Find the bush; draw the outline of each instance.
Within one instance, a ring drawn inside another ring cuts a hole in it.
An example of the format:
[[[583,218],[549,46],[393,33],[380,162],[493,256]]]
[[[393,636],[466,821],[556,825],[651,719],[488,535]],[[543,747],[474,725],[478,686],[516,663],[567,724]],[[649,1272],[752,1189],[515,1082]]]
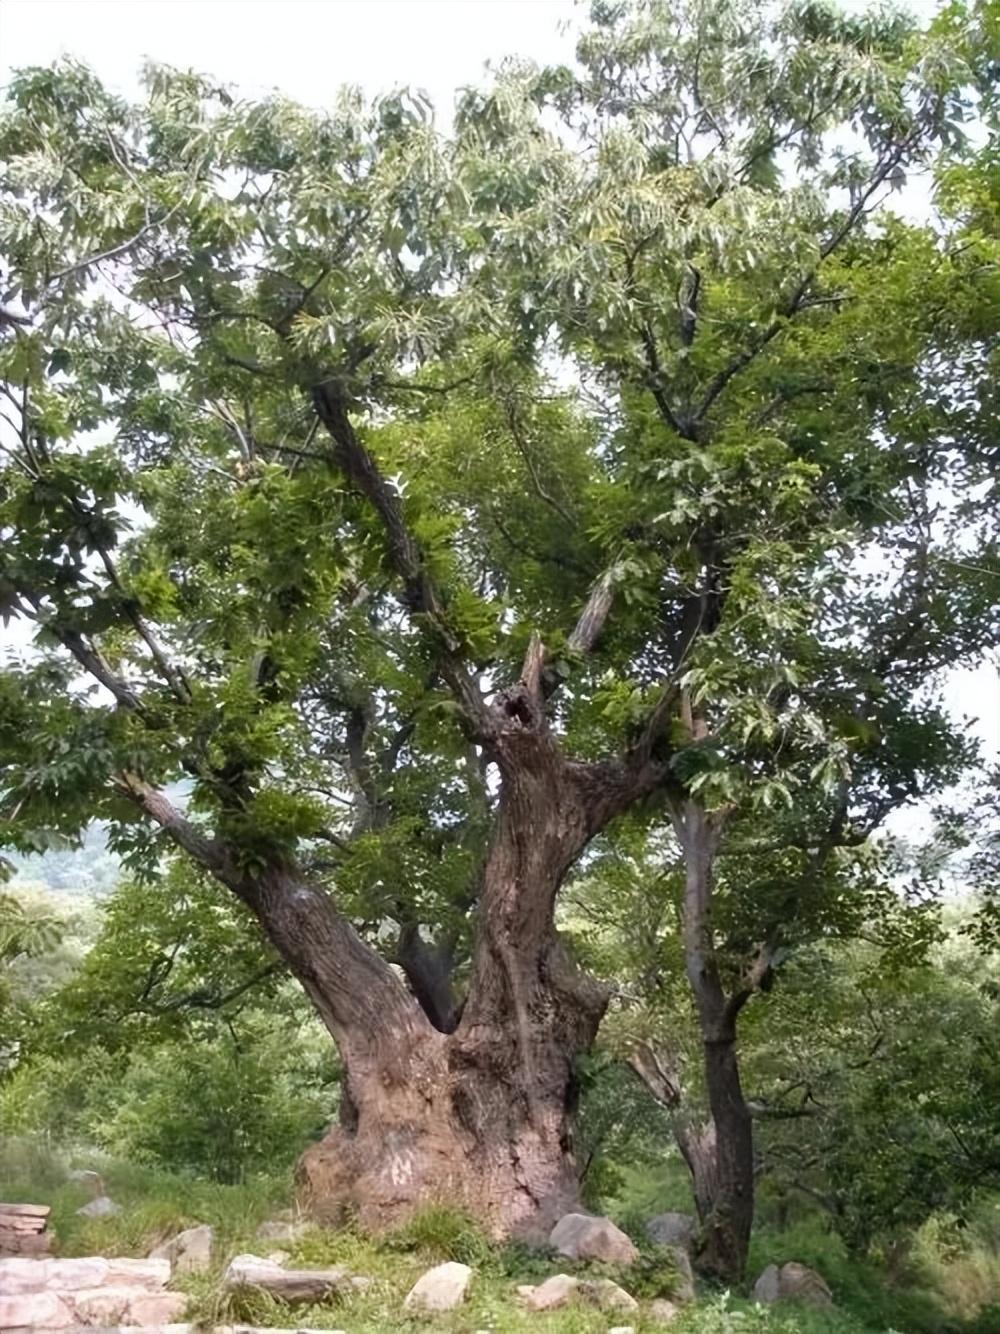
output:
[[[335,1100],[328,1068],[326,1082],[319,1072],[303,1068],[302,1054],[283,1032],[259,1026],[238,1046],[231,1041],[171,1042],[132,1058],[120,1087],[118,1105],[107,1123],[90,1126],[95,1139],[115,1155],[143,1164],[173,1170],[189,1171],[225,1183],[237,1183],[252,1174],[268,1174],[286,1169],[310,1139],[318,1135],[328,1120]]]

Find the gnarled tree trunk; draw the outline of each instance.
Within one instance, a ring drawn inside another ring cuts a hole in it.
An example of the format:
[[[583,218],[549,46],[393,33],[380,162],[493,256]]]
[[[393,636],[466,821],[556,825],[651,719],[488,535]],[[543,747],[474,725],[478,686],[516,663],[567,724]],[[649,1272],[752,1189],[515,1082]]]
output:
[[[435,1200],[464,1206],[495,1235],[541,1234],[577,1202],[578,1179],[572,1140],[575,1059],[590,1047],[607,1003],[606,991],[571,965],[553,927],[554,900],[564,876],[594,833],[648,780],[617,764],[583,765],[566,759],[548,734],[517,725],[497,736],[493,752],[502,772],[499,809],[483,877],[470,988],[457,1025],[438,985],[430,997],[408,989],[397,973],[359,938],[325,893],[288,868],[237,886],[277,949],[295,972],[336,1041],[346,1070],[341,1122],[303,1156],[298,1173],[302,1195],[314,1213],[329,1219],[352,1215],[373,1231],[400,1223],[416,1206]]]

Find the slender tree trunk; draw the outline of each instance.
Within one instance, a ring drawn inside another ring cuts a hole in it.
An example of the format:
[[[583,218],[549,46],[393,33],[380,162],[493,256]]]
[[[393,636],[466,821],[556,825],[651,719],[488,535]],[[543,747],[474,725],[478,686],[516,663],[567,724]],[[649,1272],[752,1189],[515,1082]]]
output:
[[[752,1123],[741,1086],[734,1036],[705,1040],[705,1078],[715,1130],[715,1194],[709,1214],[703,1218],[702,1241],[698,1256],[699,1268],[727,1282],[739,1282],[744,1275],[754,1214],[754,1159]]]
[[[740,1283],[745,1271],[754,1211],[754,1153],[751,1115],[742,1091],[736,1047],[736,1017],[738,1010],[725,994],[716,959],[711,919],[713,864],[720,832],[714,817],[689,800],[677,814],[675,822],[685,858],[685,895],[681,922],[686,973],[694,995],[703,1044],[705,1082],[714,1133],[714,1165],[711,1160],[711,1138],[692,1145],[691,1165],[702,1230],[697,1260],[699,1269],[728,1283]]]

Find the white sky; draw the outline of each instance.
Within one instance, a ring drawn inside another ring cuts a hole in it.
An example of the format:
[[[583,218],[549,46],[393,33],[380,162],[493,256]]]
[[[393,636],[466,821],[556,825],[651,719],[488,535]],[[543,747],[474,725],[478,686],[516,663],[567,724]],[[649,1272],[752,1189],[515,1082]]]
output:
[[[574,46],[572,31],[584,14],[572,0],[0,0],[0,67],[49,62],[65,52],[87,61],[115,90],[129,95],[137,90],[136,74],[146,58],[211,74],[253,95],[277,89],[313,106],[329,103],[338,86],[355,82],[372,94],[405,83],[424,89],[442,110],[450,107],[454,89],[479,79],[485,61],[522,53],[542,63],[571,60]]]
[[[446,118],[456,89],[480,78],[484,64],[514,53],[545,63],[572,60],[575,30],[585,18],[586,6],[570,0],[0,0],[0,83],[12,67],[49,63],[66,52],[88,62],[112,89],[128,97],[138,94],[138,73],[147,58],[208,73],[252,96],[276,89],[313,106],[329,103],[339,85],[355,82],[370,95],[404,83],[425,90]],[[995,664],[952,673],[946,685],[947,701],[957,716],[971,716],[988,754],[1000,756],[1000,682]],[[25,641],[13,625],[8,632],[0,626],[0,647]],[[923,17],[935,12],[935,0],[911,0],[910,7]],[[909,812],[902,827],[912,834],[922,817]],[[863,0],[848,0],[847,8],[860,8]]]

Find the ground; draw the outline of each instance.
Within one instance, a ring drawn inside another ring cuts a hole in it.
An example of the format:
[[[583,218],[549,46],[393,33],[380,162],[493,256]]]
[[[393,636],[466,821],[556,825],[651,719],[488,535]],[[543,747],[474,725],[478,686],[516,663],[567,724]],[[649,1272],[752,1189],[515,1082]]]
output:
[[[415,1334],[436,1331],[464,1334],[489,1330],[493,1334],[601,1334],[616,1326],[631,1325],[638,1334],[668,1328],[652,1322],[645,1311],[635,1318],[580,1309],[540,1315],[519,1310],[515,1296],[517,1284],[538,1283],[552,1272],[573,1272],[573,1263],[520,1248],[492,1246],[459,1216],[448,1210],[426,1210],[414,1224],[376,1244],[350,1230],[314,1229],[282,1247],[290,1252],[289,1265],[318,1266],[338,1263],[375,1280],[369,1291],[325,1305],[287,1307],[263,1297],[235,1301],[225,1293],[220,1276],[226,1259],[241,1250],[265,1254],[277,1245],[255,1237],[260,1223],[288,1208],[287,1183],[259,1181],[226,1187],[113,1162],[98,1163],[108,1191],[123,1207],[121,1216],[104,1220],[83,1220],[74,1212],[88,1198],[82,1185],[66,1180],[67,1160],[36,1144],[0,1145],[0,1198],[50,1203],[57,1250],[60,1254],[145,1255],[158,1241],[195,1222],[210,1222],[217,1232],[217,1265],[212,1271],[177,1281],[190,1295],[189,1319],[211,1324],[240,1320],[268,1326],[341,1329],[350,1334]],[[717,1291],[705,1291],[669,1328],[673,1334],[922,1334],[929,1333],[998,1334],[990,1326],[945,1322],[917,1293],[880,1291],[858,1271],[848,1272],[832,1250],[827,1251],[827,1272],[840,1306],[832,1314],[787,1308],[762,1311],[745,1300]],[[420,1273],[447,1258],[472,1265],[475,1275],[467,1302],[455,1313],[427,1318],[404,1314],[403,1299]],[[670,1281],[649,1252],[632,1273],[601,1268],[642,1299],[654,1296],[658,1283]],[[756,1248],[753,1264],[760,1268],[778,1247],[797,1243],[766,1237]],[[818,1263],[816,1254],[794,1256],[786,1250],[783,1256]],[[800,1252],[817,1244],[802,1236],[797,1244]]]

